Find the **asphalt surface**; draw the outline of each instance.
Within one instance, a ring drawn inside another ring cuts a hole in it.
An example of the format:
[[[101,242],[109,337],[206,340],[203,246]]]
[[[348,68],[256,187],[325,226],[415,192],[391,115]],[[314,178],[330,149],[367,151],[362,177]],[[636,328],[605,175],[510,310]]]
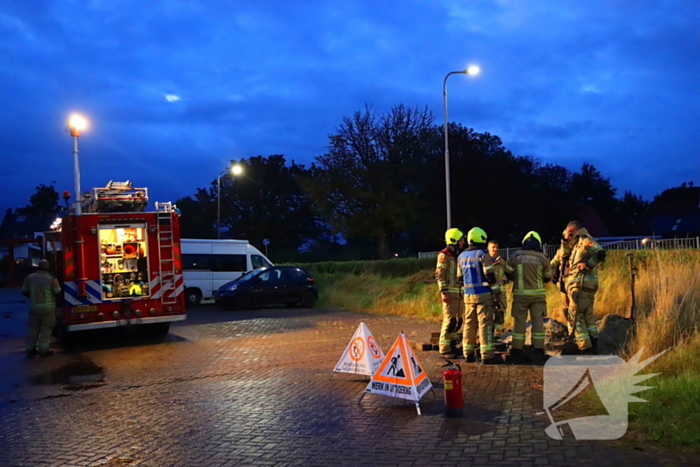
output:
[[[365,321],[385,353],[402,330],[411,342],[427,342],[440,323],[323,309],[271,309],[231,312],[207,304],[189,311],[187,321],[176,324],[162,342],[137,333],[101,333],[51,357],[26,359],[22,343],[28,306],[16,289],[0,289],[0,466],[247,466],[328,466],[351,465],[386,466],[461,466],[484,465],[561,466],[694,465],[683,458],[644,446],[630,449],[605,441],[552,440],[543,432],[549,421],[542,413],[542,367],[462,364],[465,407],[462,417],[445,417],[442,396],[442,363],[435,352],[415,352],[436,388],[421,399],[422,416],[417,415],[414,404],[386,396],[368,394],[357,404],[368,382],[364,376],[331,372],[360,322]]]

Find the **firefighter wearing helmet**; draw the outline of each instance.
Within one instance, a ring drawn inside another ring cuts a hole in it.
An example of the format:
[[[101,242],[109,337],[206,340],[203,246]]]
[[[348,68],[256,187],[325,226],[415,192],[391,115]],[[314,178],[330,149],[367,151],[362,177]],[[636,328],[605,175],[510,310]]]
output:
[[[496,364],[503,363],[503,359],[495,353],[495,348],[493,336],[495,300],[501,301],[500,286],[495,275],[492,259],[486,250],[487,234],[483,229],[476,227],[468,232],[467,237],[468,247],[458,258],[458,275],[463,279],[465,310],[465,323],[463,333],[463,350],[467,362],[475,362],[476,340],[478,333],[482,360],[483,364]]]
[[[580,351],[589,354],[596,354],[598,331],[593,312],[594,301],[598,286],[597,266],[606,258],[606,252],[578,221],[572,221],[567,224],[564,234],[564,239],[572,243],[571,251],[567,263],[567,273],[564,279],[569,300],[569,322],[574,324],[575,332],[575,339]],[[560,257],[559,252],[552,261],[552,267],[559,267],[558,257]]]
[[[574,237],[567,238],[566,228],[562,234],[560,247],[551,262],[552,270],[552,283],[556,285],[560,292],[562,307],[562,313],[567,322],[568,333],[570,337],[574,335],[574,322],[569,311],[570,303],[566,288],[566,278],[569,272],[568,268],[569,260],[575,241]]]
[[[459,357],[462,353],[455,343],[459,337],[458,332],[462,325],[464,313],[464,305],[461,284],[458,278],[457,269],[457,258],[464,248],[465,241],[463,232],[456,228],[451,228],[445,232],[446,248],[439,252],[435,272],[435,276],[441,296],[443,312],[443,317],[439,345],[440,356],[451,358]]]
[[[547,358],[545,351],[545,342],[544,319],[547,313],[545,284],[551,280],[551,268],[549,260],[542,252],[542,242],[538,232],[532,231],[526,234],[522,243],[522,249],[517,251],[507,261],[505,267],[505,273],[508,278],[513,281],[513,300],[511,313],[514,319],[514,325],[512,343],[509,359],[512,363],[526,363],[528,359],[524,355],[523,350],[526,334],[526,324],[529,312],[532,328],[532,362],[538,364],[544,364]]]

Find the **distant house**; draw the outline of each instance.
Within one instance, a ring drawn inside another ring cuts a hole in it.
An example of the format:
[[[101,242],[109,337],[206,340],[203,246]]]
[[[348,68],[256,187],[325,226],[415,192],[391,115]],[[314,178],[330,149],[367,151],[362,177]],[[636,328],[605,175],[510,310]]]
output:
[[[0,228],[0,260],[7,258],[9,254],[9,241],[15,239],[30,239],[35,238],[35,233],[50,230],[50,226],[56,218],[56,214],[34,215],[25,215],[13,213],[9,208],[5,213]],[[12,268],[20,274],[24,274],[37,264],[41,257],[41,249],[39,245],[31,243],[14,243],[13,248],[15,263]],[[0,284],[5,283],[5,268],[9,266],[6,262],[2,260],[0,270]]]
[[[652,203],[633,230],[633,235],[658,235],[664,238],[685,237],[693,237],[700,236],[700,202],[692,200],[668,203]]]

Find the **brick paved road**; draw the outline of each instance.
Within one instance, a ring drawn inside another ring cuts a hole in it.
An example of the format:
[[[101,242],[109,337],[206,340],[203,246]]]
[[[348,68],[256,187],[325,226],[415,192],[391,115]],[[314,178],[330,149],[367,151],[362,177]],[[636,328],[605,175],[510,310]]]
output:
[[[424,415],[418,417],[413,404],[384,396],[366,395],[359,408],[357,402],[366,384],[361,377],[338,373],[329,381],[330,373],[360,321],[366,322],[386,352],[402,329],[411,341],[427,341],[436,323],[329,310],[263,310],[230,313],[206,305],[190,312],[190,320],[174,327],[163,344],[140,338],[137,345],[125,346],[101,337],[72,353],[60,353],[51,358],[27,360],[22,353],[22,340],[6,318],[0,340],[0,466],[224,466],[257,465],[267,466],[350,465],[392,466],[551,465],[682,465],[680,459],[647,452],[621,450],[605,442],[552,441],[544,433],[546,418],[533,414],[541,410],[541,369],[532,367],[464,365],[465,417],[444,418],[440,388],[421,402]],[[441,381],[440,363],[435,353],[417,353],[436,387]],[[81,376],[82,381],[66,380],[66,368],[90,369],[92,363],[103,369],[102,375]],[[21,306],[3,298],[0,311]]]

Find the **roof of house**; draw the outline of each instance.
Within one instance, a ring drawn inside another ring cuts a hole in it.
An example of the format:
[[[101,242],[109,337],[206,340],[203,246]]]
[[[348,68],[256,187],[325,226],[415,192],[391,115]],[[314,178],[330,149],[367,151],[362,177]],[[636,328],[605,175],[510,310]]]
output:
[[[672,236],[692,234],[696,234],[700,232],[700,207],[697,201],[689,200],[683,202],[661,203],[656,202],[652,203],[633,230],[633,235],[646,235],[653,234],[667,236]]]

